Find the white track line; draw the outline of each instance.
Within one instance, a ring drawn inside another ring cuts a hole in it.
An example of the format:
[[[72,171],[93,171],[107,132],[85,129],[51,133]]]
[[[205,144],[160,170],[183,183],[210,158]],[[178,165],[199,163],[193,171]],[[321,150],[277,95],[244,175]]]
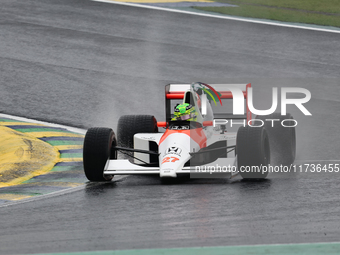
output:
[[[115,176],[112,180],[111,182],[91,182],[93,183],[88,182],[75,187],[68,188],[61,190],[49,193],[28,198],[10,202],[6,202],[2,204],[0,204],[0,208],[16,205],[22,204],[30,202],[33,202],[44,199],[49,198],[60,196],[78,191],[83,190],[90,186],[94,186],[101,185],[107,183],[113,183],[124,178],[128,177],[128,175],[122,175],[118,176]]]
[[[152,6],[140,4],[121,2],[117,2],[109,0],[92,0],[92,1],[108,3],[113,4],[123,5],[137,7],[151,9],[164,11],[187,14],[214,18],[230,20],[245,22],[260,24],[285,27],[301,29],[317,31],[324,32],[336,33],[340,34],[340,29],[334,28],[335,29],[330,29],[319,27],[296,25],[280,22],[279,21],[275,22],[252,19],[243,18],[239,17],[235,17],[231,16],[205,13],[193,12],[176,9],[153,6]]]
[[[5,207],[22,204],[39,200],[47,198],[50,198],[66,194],[80,190],[81,190],[85,189],[86,185],[84,184],[81,185],[76,187],[74,187],[65,189],[49,193],[41,195],[38,195],[33,197],[20,200],[11,202],[5,202],[5,203],[0,205],[0,208]]]
[[[13,119],[14,120],[20,121],[33,123],[40,124],[52,127],[63,128],[75,133],[84,134],[86,133],[86,130],[78,128],[72,127],[67,126],[58,124],[41,121],[39,121],[22,117],[14,116],[0,113],[0,117]]]

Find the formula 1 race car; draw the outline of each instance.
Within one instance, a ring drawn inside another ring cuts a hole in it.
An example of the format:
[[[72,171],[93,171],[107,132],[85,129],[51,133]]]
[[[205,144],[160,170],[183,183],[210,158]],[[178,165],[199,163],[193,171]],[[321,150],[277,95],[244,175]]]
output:
[[[222,170],[224,175],[232,177],[238,174],[245,179],[265,179],[268,173],[267,168],[273,155],[277,158],[276,164],[292,164],[295,158],[295,125],[273,125],[273,121],[263,121],[267,119],[284,120],[293,121],[293,117],[289,114],[282,116],[276,112],[268,116],[259,116],[253,120],[247,104],[248,90],[252,84],[218,84],[210,85],[202,83],[195,83],[191,84],[170,84],[165,87],[166,122],[157,122],[153,115],[126,115],[119,118],[117,130],[117,137],[111,128],[90,128],[86,133],[83,150],[83,164],[86,177],[92,182],[109,181],[116,175],[145,174],[157,174],[162,178],[174,178],[181,174],[195,174],[195,177],[213,170],[217,172]],[[241,91],[241,98],[246,109],[245,113],[236,115],[227,107],[228,103],[232,103],[236,97],[236,90]],[[185,108],[180,111],[185,115],[180,116],[178,106]],[[160,127],[164,128],[166,132],[157,132]],[[227,128],[227,123],[235,125]]]

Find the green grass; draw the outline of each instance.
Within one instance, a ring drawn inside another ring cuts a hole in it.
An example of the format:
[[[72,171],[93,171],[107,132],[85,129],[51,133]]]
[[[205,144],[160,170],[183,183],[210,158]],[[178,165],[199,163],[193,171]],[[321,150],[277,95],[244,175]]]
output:
[[[340,27],[340,0],[214,0],[217,2],[222,2],[237,5],[240,7],[194,7],[201,10],[220,13],[229,15],[246,17],[268,19],[288,22],[292,22],[312,24],[328,26]]]

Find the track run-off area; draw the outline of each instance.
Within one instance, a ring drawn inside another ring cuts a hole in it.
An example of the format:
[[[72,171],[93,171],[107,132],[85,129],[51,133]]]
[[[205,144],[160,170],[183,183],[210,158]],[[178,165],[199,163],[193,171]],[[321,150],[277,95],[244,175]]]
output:
[[[0,116],[0,216],[1,220],[0,253],[5,254],[156,254],[334,254],[340,253],[339,234],[339,173],[272,173],[265,182],[255,183],[244,182],[239,178],[232,180],[211,179],[197,180],[180,179],[171,185],[163,185],[157,177],[135,176],[115,178],[111,183],[88,183],[84,175],[82,165],[82,145],[86,129],[95,126],[111,127],[115,132],[118,118],[125,114],[154,114],[159,121],[164,121],[164,86],[169,83],[202,81],[214,83],[252,83],[259,107],[268,108],[267,100],[260,100],[269,95],[272,87],[302,87],[311,91],[312,99],[306,106],[314,115],[308,119],[296,109],[289,109],[299,123],[297,129],[297,165],[308,163],[323,164],[340,163],[340,144],[337,140],[340,107],[339,74],[339,30],[335,29],[213,15],[209,13],[193,13],[188,5],[183,6],[175,0],[171,3],[135,1],[128,3],[106,1],[60,0],[30,0],[24,1],[2,0],[0,10],[0,77]]]
[[[84,135],[79,129],[78,133],[69,130],[65,127],[49,124],[12,116],[0,115],[1,150],[0,151],[0,206],[6,203],[34,197],[38,195],[42,195],[72,187],[76,187],[84,184],[85,179],[83,175],[82,162],[82,150]]]

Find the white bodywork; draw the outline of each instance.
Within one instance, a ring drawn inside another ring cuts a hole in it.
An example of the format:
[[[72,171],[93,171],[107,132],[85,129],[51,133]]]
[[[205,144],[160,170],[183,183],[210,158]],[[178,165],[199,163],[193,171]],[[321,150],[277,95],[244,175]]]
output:
[[[160,145],[159,142],[164,133],[144,133],[134,135],[134,141],[135,149],[149,150],[149,142],[156,142],[159,146],[159,157],[160,167],[151,167],[139,165],[144,162],[137,160],[140,159],[149,164],[149,154],[134,152],[135,159],[132,162],[126,159],[122,160],[109,160],[106,168],[104,171],[104,175],[118,175],[141,174],[158,174],[162,177],[175,177],[179,174],[206,173],[204,170],[212,166],[226,166],[224,173],[228,174],[231,177],[236,174],[235,169],[237,161],[233,151],[229,153],[227,158],[220,158],[215,161],[208,164],[197,167],[193,166],[189,167],[184,165],[191,157],[189,152],[198,151],[200,150],[200,146],[189,136],[185,134],[177,133],[170,134]],[[220,134],[220,130],[217,126],[216,128],[209,127],[209,133],[211,134],[207,140],[207,145],[212,144],[218,141],[224,140],[228,140],[228,146],[235,145],[236,137],[236,133],[228,133]],[[178,148],[178,151],[171,151],[171,148]],[[169,157],[169,161],[165,159]],[[180,160],[175,160],[177,158]]]
[[[150,160],[150,155],[145,153],[138,152],[134,152],[134,159],[130,161],[128,160],[109,160],[104,171],[104,175],[118,175],[141,174],[158,174],[162,177],[175,177],[179,174],[186,173],[199,173],[204,167],[215,166],[223,166],[225,171],[230,176],[236,175],[237,159],[234,151],[229,152],[226,158],[219,158],[213,162],[198,167],[192,166],[184,166],[191,157],[190,153],[200,151],[201,148],[199,144],[187,134],[179,132],[174,132],[163,138],[164,133],[142,133],[134,135],[134,149],[149,151],[150,142],[158,143],[158,151],[159,167],[145,166]],[[227,141],[227,146],[232,146],[236,145],[236,132],[222,132],[220,126],[204,126],[203,129],[206,139],[205,147],[220,141]],[[196,110],[199,114],[197,121],[201,123],[214,120],[213,112],[205,94],[201,94],[201,101],[203,111],[195,104]],[[176,84],[170,86],[170,92],[174,92],[181,91],[186,93],[190,92],[190,84]],[[216,90],[226,85],[220,84],[214,84]],[[234,84],[230,86],[237,86],[245,88],[245,84]]]

